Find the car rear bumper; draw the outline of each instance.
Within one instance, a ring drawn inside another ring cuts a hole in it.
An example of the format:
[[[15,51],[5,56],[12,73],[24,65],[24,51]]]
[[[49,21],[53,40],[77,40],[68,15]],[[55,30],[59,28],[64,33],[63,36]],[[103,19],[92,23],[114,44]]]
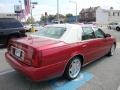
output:
[[[37,68],[35,67],[29,66],[23,63],[18,61],[15,59],[10,55],[9,54],[7,51],[5,54],[7,62],[17,71],[18,71],[23,74],[27,77],[33,81],[40,81],[47,80],[52,78],[57,77],[61,75],[62,75],[64,70],[63,71],[64,67],[63,68],[64,64],[60,63],[62,64],[55,65],[44,67]]]

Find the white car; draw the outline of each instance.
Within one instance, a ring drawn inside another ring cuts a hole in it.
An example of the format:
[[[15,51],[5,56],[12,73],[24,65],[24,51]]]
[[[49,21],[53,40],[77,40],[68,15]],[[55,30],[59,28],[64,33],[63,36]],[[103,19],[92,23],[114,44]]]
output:
[[[120,23],[110,23],[109,22],[108,29],[112,29],[115,30],[120,31]]]

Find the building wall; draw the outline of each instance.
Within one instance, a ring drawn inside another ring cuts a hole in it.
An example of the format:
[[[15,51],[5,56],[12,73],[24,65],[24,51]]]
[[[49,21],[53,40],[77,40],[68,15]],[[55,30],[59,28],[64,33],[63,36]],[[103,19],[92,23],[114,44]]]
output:
[[[113,10],[111,9],[109,13],[109,20],[108,21],[109,23],[114,22],[120,22],[120,10]]]
[[[113,22],[120,22],[120,10],[112,10],[114,9],[107,10],[99,8],[96,10],[96,23],[101,24],[107,24]]]
[[[101,25],[104,24],[108,24],[109,16],[109,12],[106,10],[99,8],[96,10],[96,23]]]
[[[96,9],[99,7],[89,7],[91,8],[82,9],[79,14],[80,18],[80,22],[95,22],[96,20]]]
[[[108,9],[110,10],[103,9],[100,7],[91,7],[93,8],[83,9],[81,10],[80,15],[80,21],[83,22],[91,22],[89,21],[93,22],[93,21],[97,23],[98,24],[103,25],[107,25],[108,23],[115,22],[120,22],[120,10]]]

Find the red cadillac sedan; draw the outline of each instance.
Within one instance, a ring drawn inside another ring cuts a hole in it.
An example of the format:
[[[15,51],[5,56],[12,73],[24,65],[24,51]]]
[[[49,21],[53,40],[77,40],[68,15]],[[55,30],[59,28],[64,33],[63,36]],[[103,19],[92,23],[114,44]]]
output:
[[[34,33],[30,36],[25,37],[18,39],[12,39],[9,44],[7,52],[5,54],[7,62],[17,71],[21,72],[23,74],[27,77],[34,81],[48,80],[49,79],[64,75],[67,79],[71,80],[74,79],[80,74],[81,68],[89,63],[94,61],[106,55],[110,55],[111,56],[114,54],[116,46],[116,41],[114,37],[113,37],[109,34],[105,34],[100,28],[89,25],[85,25],[65,24],[55,24],[53,25],[48,25],[46,26],[41,30],[35,33]]]

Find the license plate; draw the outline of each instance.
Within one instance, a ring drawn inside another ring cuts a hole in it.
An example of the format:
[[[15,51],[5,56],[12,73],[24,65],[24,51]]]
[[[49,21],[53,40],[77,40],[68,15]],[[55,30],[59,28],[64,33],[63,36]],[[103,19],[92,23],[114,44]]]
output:
[[[22,51],[19,49],[15,49],[15,56],[19,57],[20,58],[22,54]]]

